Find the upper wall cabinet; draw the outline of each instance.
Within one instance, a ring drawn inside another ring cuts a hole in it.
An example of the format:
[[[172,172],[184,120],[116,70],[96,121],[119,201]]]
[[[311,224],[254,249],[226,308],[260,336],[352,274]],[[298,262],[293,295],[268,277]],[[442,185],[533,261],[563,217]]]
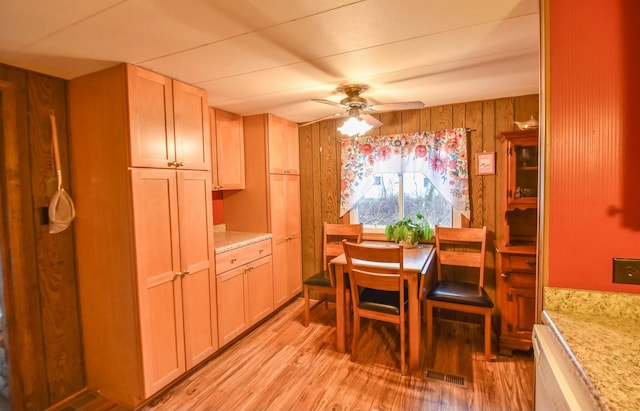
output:
[[[538,166],[538,129],[527,130],[508,132],[502,132],[501,137],[506,151],[507,167],[506,171],[507,177],[506,210],[537,208]]]
[[[237,190],[245,188],[245,167],[244,148],[243,121],[242,116],[213,108],[209,108],[211,135],[212,186],[212,190]]]
[[[205,170],[210,170],[210,142],[208,104],[206,91],[135,66],[126,65],[127,81],[131,154],[131,167],[173,168]]]
[[[268,115],[268,125],[269,173],[274,174],[293,174],[300,175],[299,164],[299,146],[297,124],[272,115]]]

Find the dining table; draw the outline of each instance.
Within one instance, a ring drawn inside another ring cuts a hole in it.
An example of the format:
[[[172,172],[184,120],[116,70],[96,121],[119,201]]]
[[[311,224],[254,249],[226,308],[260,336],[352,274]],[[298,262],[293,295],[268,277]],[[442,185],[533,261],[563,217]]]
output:
[[[408,334],[409,342],[409,370],[417,370],[420,365],[420,355],[419,351],[421,331],[420,298],[420,287],[430,284],[435,268],[435,248],[432,244],[420,243],[413,247],[405,247],[403,251],[403,260],[404,270],[407,277],[408,313],[409,330]],[[345,278],[344,267],[347,263],[344,253],[330,260],[330,265],[334,267],[336,290],[336,350],[342,353],[346,352],[346,332],[345,319],[348,311],[345,302]],[[395,242],[379,241],[361,241],[361,245],[382,247],[397,246]]]

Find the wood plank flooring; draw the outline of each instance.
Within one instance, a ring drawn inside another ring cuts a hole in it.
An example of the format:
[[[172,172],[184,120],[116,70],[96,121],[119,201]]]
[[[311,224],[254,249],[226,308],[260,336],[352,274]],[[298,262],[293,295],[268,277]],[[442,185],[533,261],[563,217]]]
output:
[[[421,351],[422,368],[407,376],[400,376],[399,364],[398,330],[393,325],[376,322],[370,334],[366,320],[363,325],[359,359],[354,364],[347,355],[335,352],[335,309],[331,302],[327,308],[322,304],[313,309],[309,328],[303,326],[303,299],[298,299],[239,341],[223,351],[141,408],[148,411],[173,410],[527,410],[533,409],[533,384],[534,376],[533,357],[531,353],[514,353],[513,357],[499,356],[492,362],[484,362],[482,340],[479,327],[444,321],[439,321],[435,342],[436,353],[432,367],[427,366],[425,349]],[[425,377],[430,368],[446,374],[464,377],[465,387]]]

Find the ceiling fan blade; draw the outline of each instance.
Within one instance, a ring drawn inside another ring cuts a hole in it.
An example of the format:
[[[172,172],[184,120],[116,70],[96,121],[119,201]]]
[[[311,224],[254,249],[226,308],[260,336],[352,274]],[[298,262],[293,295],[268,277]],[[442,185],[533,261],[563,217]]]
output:
[[[372,105],[367,107],[367,111],[374,111],[378,112],[389,111],[403,110],[414,109],[419,109],[425,107],[424,103],[420,101],[412,101],[410,102],[406,102],[392,103]]]
[[[298,125],[298,127],[302,127],[318,122],[325,120],[331,119],[335,119],[344,117],[348,116],[347,115],[347,112],[337,113],[323,117],[304,123]]]
[[[345,106],[340,103],[324,99],[311,99],[311,101],[326,104],[333,106],[338,107],[342,109],[346,109],[349,108]]]
[[[368,114],[361,114],[361,119],[365,121],[368,124],[376,128],[380,127],[384,124],[374,117]]]

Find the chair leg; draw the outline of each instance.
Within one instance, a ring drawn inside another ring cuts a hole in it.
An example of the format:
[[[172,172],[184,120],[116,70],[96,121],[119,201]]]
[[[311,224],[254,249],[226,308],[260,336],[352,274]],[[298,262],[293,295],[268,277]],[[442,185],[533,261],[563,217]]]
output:
[[[353,362],[357,361],[358,351],[359,340],[360,326],[360,317],[354,312],[353,325],[352,348],[351,357],[351,361]]]
[[[309,287],[305,285],[303,291],[305,302],[305,306],[304,327],[308,327],[310,320],[310,306],[309,291]]]
[[[405,322],[401,320],[400,324],[400,353],[401,365],[400,363],[401,371],[401,375],[406,375],[407,370],[406,367],[406,329],[405,331],[406,326]]]
[[[427,301],[426,307],[427,333],[427,358],[430,358],[432,354],[433,340],[433,331],[434,327],[433,316],[433,308],[431,304]]]
[[[491,312],[486,312],[484,320],[484,334],[485,356],[485,360],[490,362],[491,356]]]

